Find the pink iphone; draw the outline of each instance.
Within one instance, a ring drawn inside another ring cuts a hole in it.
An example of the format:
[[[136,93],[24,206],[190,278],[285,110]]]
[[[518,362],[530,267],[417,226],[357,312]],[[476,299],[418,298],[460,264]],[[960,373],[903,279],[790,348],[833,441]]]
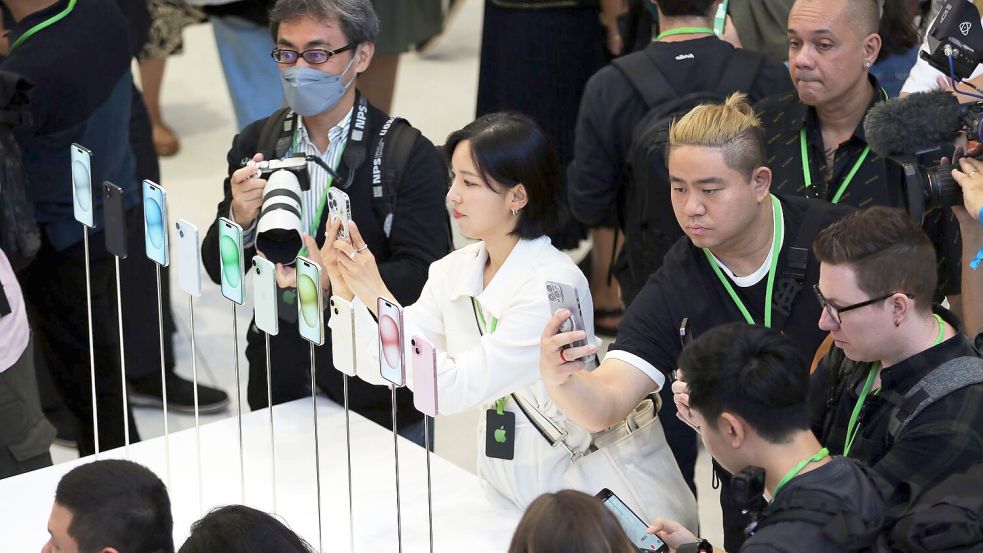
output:
[[[421,336],[415,336],[411,339],[414,391],[414,404],[418,411],[430,417],[435,417],[438,413],[436,371],[436,350],[430,342]]]
[[[397,304],[392,303],[380,297],[377,301],[377,306],[379,337],[379,359],[381,376],[397,387],[405,386],[405,373],[403,331],[403,308]]]

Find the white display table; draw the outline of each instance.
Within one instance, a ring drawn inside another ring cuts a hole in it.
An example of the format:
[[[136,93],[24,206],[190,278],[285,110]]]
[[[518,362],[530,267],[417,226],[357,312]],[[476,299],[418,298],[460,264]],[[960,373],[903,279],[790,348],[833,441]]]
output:
[[[435,552],[462,552],[505,552],[521,513],[513,508],[490,504],[476,476],[432,454]],[[397,551],[393,438],[391,432],[353,413],[351,419],[356,552]],[[311,399],[275,406],[277,514],[317,549],[317,529]],[[4,552],[37,552],[48,538],[46,526],[57,482],[69,470],[94,458],[88,457],[0,481],[0,503],[4,516],[0,517],[0,534]],[[350,552],[344,418],[343,409],[321,397],[318,405],[323,512],[324,552]],[[201,427],[204,509],[241,502],[236,420],[234,416]],[[402,511],[403,551],[410,553],[428,552],[425,452],[422,448],[400,437],[399,451]],[[200,517],[194,428],[170,435],[170,493],[175,525],[175,544],[178,549],[188,535],[191,523]],[[247,413],[243,418],[246,487],[244,504],[266,511],[274,511],[268,409]],[[147,466],[167,482],[164,438],[155,438],[129,446],[129,459]],[[100,455],[105,457],[126,458],[123,448]]]

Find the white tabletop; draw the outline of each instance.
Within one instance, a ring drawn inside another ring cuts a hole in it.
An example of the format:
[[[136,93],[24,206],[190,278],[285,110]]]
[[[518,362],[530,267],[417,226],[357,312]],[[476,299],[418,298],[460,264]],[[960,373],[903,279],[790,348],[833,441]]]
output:
[[[490,503],[475,475],[431,454],[435,552],[460,552],[464,546],[468,551],[504,553],[522,512]],[[351,414],[355,533],[356,551],[397,551],[397,535],[394,448],[392,433],[359,415]],[[276,513],[316,548],[318,544],[311,399],[277,405],[273,410],[276,432]],[[38,552],[47,539],[46,524],[59,478],[77,465],[94,460],[88,457],[0,481],[0,504],[5,515],[0,518],[3,552]],[[348,495],[344,410],[321,397],[318,408],[323,518],[323,550],[333,552],[350,551]],[[195,432],[193,428],[170,435],[170,474],[168,478],[164,438],[155,438],[129,446],[129,458],[150,468],[168,484],[174,517],[175,546],[179,548],[202,511],[199,506]],[[201,426],[202,488],[204,511],[225,504],[242,503],[236,417]],[[400,437],[399,448],[403,551],[410,553],[429,551],[426,458],[424,449]],[[274,512],[269,412],[265,409],[243,415],[245,466],[245,504],[265,511]],[[101,457],[127,458],[124,448],[102,453]]]

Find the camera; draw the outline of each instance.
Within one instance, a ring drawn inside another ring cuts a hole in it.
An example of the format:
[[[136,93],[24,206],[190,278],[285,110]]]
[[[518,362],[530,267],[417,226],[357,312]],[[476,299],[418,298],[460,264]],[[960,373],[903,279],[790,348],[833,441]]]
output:
[[[271,175],[277,171],[282,170],[290,171],[297,177],[301,191],[308,191],[310,188],[307,168],[308,156],[301,155],[282,159],[277,159],[265,160],[257,162],[247,158],[242,161],[242,166],[254,167],[258,170],[254,177],[261,177],[269,179]]]
[[[980,13],[972,3],[965,0],[945,0],[935,21],[927,35],[929,51],[920,53],[921,57],[932,66],[947,76],[960,80],[970,77],[983,58],[983,28],[981,28]]]

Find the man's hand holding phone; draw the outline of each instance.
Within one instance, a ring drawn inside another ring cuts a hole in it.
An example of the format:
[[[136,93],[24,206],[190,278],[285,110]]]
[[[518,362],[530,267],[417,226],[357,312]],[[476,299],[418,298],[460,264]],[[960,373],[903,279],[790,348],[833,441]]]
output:
[[[230,211],[231,219],[247,230],[259,214],[263,201],[263,191],[267,183],[266,179],[259,178],[260,172],[255,167],[245,166],[233,172],[230,178],[230,184],[232,196],[232,201]],[[255,162],[263,161],[263,154],[257,153],[251,160]]]
[[[668,519],[655,519],[646,531],[657,536],[670,548],[670,553],[674,553],[682,545],[698,541],[698,538],[687,529],[679,523]]]
[[[677,417],[686,424],[699,433],[700,429],[692,420],[689,404],[689,393],[688,384],[685,382],[683,372],[680,368],[675,371],[675,378],[672,383],[671,388],[673,395],[674,402],[677,408]]]
[[[541,336],[541,344],[540,368],[543,381],[549,386],[561,386],[574,374],[582,370],[586,367],[584,359],[596,353],[596,346],[592,344],[576,347],[570,347],[573,343],[588,338],[585,330],[575,330],[567,332],[560,332],[564,325],[572,315],[568,309],[558,311],[547,323]]]

